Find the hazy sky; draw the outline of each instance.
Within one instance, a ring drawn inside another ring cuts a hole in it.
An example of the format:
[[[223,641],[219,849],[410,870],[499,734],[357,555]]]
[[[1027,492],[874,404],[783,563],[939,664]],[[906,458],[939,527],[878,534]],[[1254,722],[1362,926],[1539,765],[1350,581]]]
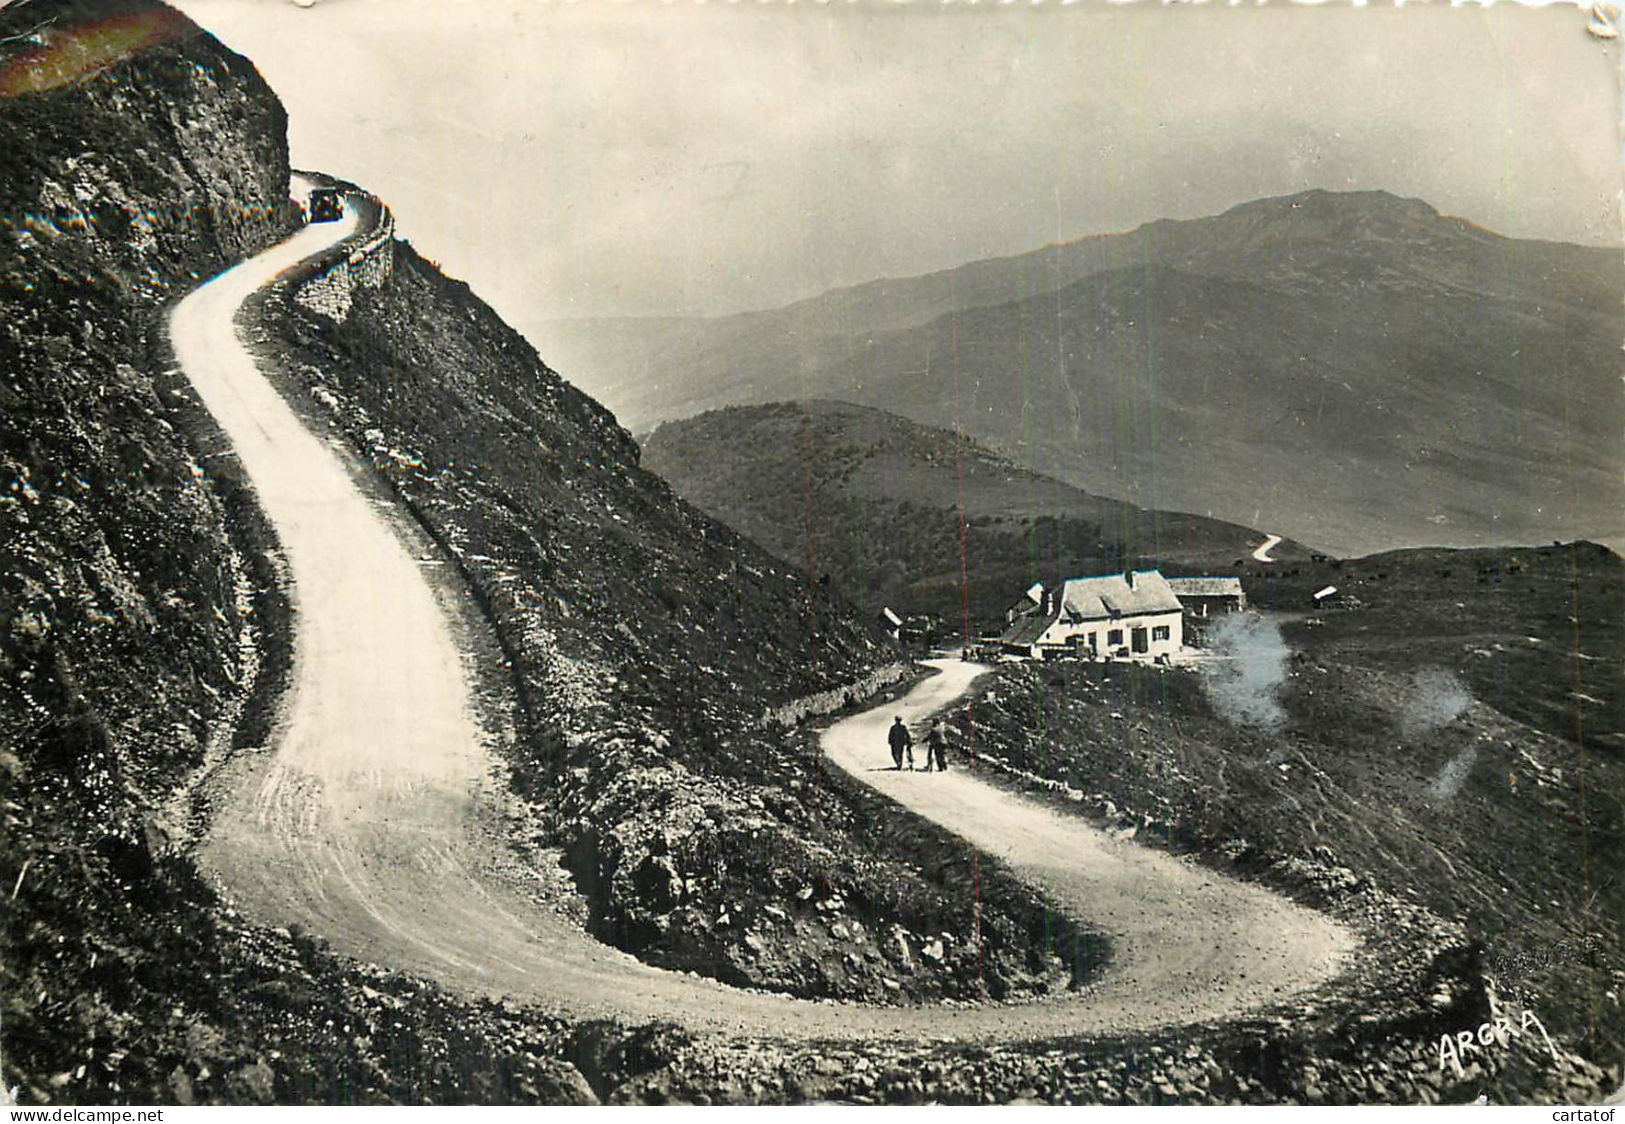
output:
[[[760,4],[497,0],[179,0],[179,7],[256,63],[288,107],[294,163],[353,178],[391,203],[402,234],[517,322],[577,315],[715,313],[775,305],[837,285],[922,272],[1162,217],[1200,217],[1248,199],[1309,188],[1379,188],[1414,196],[1503,233],[1597,243],[1620,241],[1617,48],[1589,37],[1578,9],[1100,6],[831,3]]]

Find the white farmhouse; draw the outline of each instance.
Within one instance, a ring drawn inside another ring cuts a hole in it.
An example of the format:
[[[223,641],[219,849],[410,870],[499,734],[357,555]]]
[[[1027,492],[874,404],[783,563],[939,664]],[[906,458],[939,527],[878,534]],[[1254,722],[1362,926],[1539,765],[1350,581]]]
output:
[[[1183,644],[1182,605],[1167,581],[1158,570],[1142,570],[1108,575],[1070,579],[1050,588],[1036,583],[1007,614],[1008,627],[1000,641],[1007,651],[1037,658],[1048,654],[1075,653],[1084,657],[1151,660],[1175,655]]]

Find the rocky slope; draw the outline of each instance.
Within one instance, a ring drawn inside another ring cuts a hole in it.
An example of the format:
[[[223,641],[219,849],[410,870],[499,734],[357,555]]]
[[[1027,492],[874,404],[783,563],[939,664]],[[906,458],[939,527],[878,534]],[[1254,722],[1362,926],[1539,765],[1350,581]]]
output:
[[[162,307],[196,282],[277,239],[290,223],[283,109],[249,63],[161,4],[35,0],[0,9],[0,877],[6,885],[0,977],[0,1086],[31,1104],[595,1099],[594,1091],[561,1055],[574,1047],[556,1023],[447,1002],[421,985],[336,961],[309,935],[255,931],[219,904],[184,852],[198,825],[187,789],[234,744],[253,745],[265,736],[265,703],[287,658],[287,624],[272,541],[216,430],[170,367],[161,328]],[[619,1081],[608,1061],[594,1079]]]
[[[1346,555],[1420,544],[1472,545],[1587,537],[1609,542],[1625,538],[1616,438],[1625,419],[1618,358],[1625,276],[1617,251],[1507,238],[1382,192],[1315,192],[1245,204],[1213,218],[1149,224],[1128,234],[1093,237],[927,276],[874,282],[777,309],[710,320],[573,322],[526,325],[533,339],[566,358],[586,384],[637,428],[729,404],[815,397],[851,400],[941,427],[955,423],[1030,469],[1145,508],[1193,511],[1272,530]]]
[[[270,621],[268,541],[225,463],[201,467],[221,446],[165,367],[155,313],[167,296],[276,238],[288,221],[283,111],[247,61],[226,51],[175,12],[152,4],[34,3],[0,11],[0,371],[0,776],[5,810],[6,944],[6,1081],[55,1096],[159,1086],[190,1015],[180,1000],[189,963],[213,940],[212,928],[184,922],[207,897],[173,856],[172,841],[185,837],[186,816],[165,811],[186,776],[204,763],[249,696]],[[146,1020],[155,1049],[140,1060],[121,1054],[135,1043],[127,1024]]]
[[[1002,626],[1004,610],[1033,582],[1139,566],[1161,566],[1168,573],[1230,573],[1265,537],[1257,531],[1203,517],[1146,510],[1098,497],[1020,467],[977,442],[882,411],[840,403],[818,401],[725,409],[661,425],[644,442],[644,464],[669,479],[681,495],[781,557],[827,574],[872,616],[887,606],[901,612],[939,614],[959,636],[967,609],[974,632],[987,625]],[[1309,556],[1297,543],[1283,542],[1273,554],[1284,563]]]
[[[533,862],[548,863],[557,847],[589,904],[588,925],[602,938],[657,964],[793,994],[875,1000],[996,995],[1067,983],[1056,955],[1070,939],[1033,895],[1000,878],[982,906],[981,947],[963,939],[977,924],[965,894],[971,859],[965,848],[902,816],[822,768],[815,754],[763,720],[766,709],[847,684],[892,657],[840,602],[679,500],[662,480],[640,468],[638,448],[603,409],[568,385],[481,301],[402,245],[386,285],[356,290],[349,316],[337,324],[277,292],[263,302],[267,354],[312,417],[369,459],[381,483],[443,547],[463,587],[483,608],[521,692],[510,780],[538,811]],[[908,850],[875,847],[877,837],[895,832],[920,840]],[[944,856],[946,864],[907,862],[923,850]],[[921,957],[947,931],[946,953]]]

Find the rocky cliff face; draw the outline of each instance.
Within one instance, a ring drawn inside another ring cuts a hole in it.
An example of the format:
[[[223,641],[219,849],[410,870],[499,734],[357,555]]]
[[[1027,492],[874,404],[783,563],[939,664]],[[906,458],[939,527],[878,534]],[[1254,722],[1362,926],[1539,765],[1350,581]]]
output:
[[[14,35],[43,20],[45,45],[8,44],[0,71],[18,91],[0,101],[0,360],[5,427],[0,433],[0,541],[5,549],[0,665],[4,670],[3,720],[21,762],[72,759],[84,736],[132,766],[148,742],[160,754],[151,766],[195,760],[209,722],[235,690],[241,636],[236,585],[244,564],[227,535],[223,495],[203,480],[199,423],[179,415],[185,396],[165,374],[155,329],[160,304],[195,281],[275,239],[288,222],[283,113],[251,65],[166,8],[34,4],[0,15],[0,35]],[[93,74],[64,78],[62,58],[83,58],[124,19],[147,14],[149,42]],[[168,722],[181,703],[197,713],[183,732]],[[65,709],[82,721],[76,730],[53,718]],[[132,676],[129,657],[140,652],[145,674]]]
[[[165,305],[196,282],[275,240],[289,223],[283,109],[252,66],[161,4],[37,0],[0,9],[0,878],[5,884],[0,1082],[26,1104],[367,1099],[590,1099],[593,1094],[570,1066],[535,1056],[537,1038],[558,1029],[532,1020],[496,1041],[489,1018],[431,998],[404,1014],[388,983],[332,961],[312,939],[252,932],[218,906],[179,850],[193,819],[183,791],[233,729],[249,743],[264,733],[248,701],[277,665],[279,601],[267,537],[218,437],[166,362],[159,319]],[[416,1058],[412,1067],[382,1067],[389,1050]]]
[[[211,485],[201,467],[222,448],[164,368],[157,313],[170,296],[276,238],[288,222],[283,110],[253,68],[173,11],[154,4],[78,4],[41,1],[0,11],[0,468],[0,795],[5,807],[4,875],[13,894],[7,914],[5,1053],[30,1092],[117,1091],[120,1061],[87,1046],[130,1014],[150,911],[177,905],[168,841],[186,832],[185,808],[165,809],[178,786],[208,755],[211,737],[243,705],[257,669],[256,588],[271,585],[246,505],[227,472]]]

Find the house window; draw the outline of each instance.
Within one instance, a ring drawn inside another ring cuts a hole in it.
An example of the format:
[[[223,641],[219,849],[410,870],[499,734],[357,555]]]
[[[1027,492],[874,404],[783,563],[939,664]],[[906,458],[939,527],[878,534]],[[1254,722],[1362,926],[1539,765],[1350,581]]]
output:
[[[1121,646],[1123,642],[1123,629],[1110,629],[1108,633],[1107,639],[1109,647],[1114,647]]]
[[[1154,626],[1152,632],[1152,639],[1155,641],[1168,641],[1170,638],[1170,626]]]

